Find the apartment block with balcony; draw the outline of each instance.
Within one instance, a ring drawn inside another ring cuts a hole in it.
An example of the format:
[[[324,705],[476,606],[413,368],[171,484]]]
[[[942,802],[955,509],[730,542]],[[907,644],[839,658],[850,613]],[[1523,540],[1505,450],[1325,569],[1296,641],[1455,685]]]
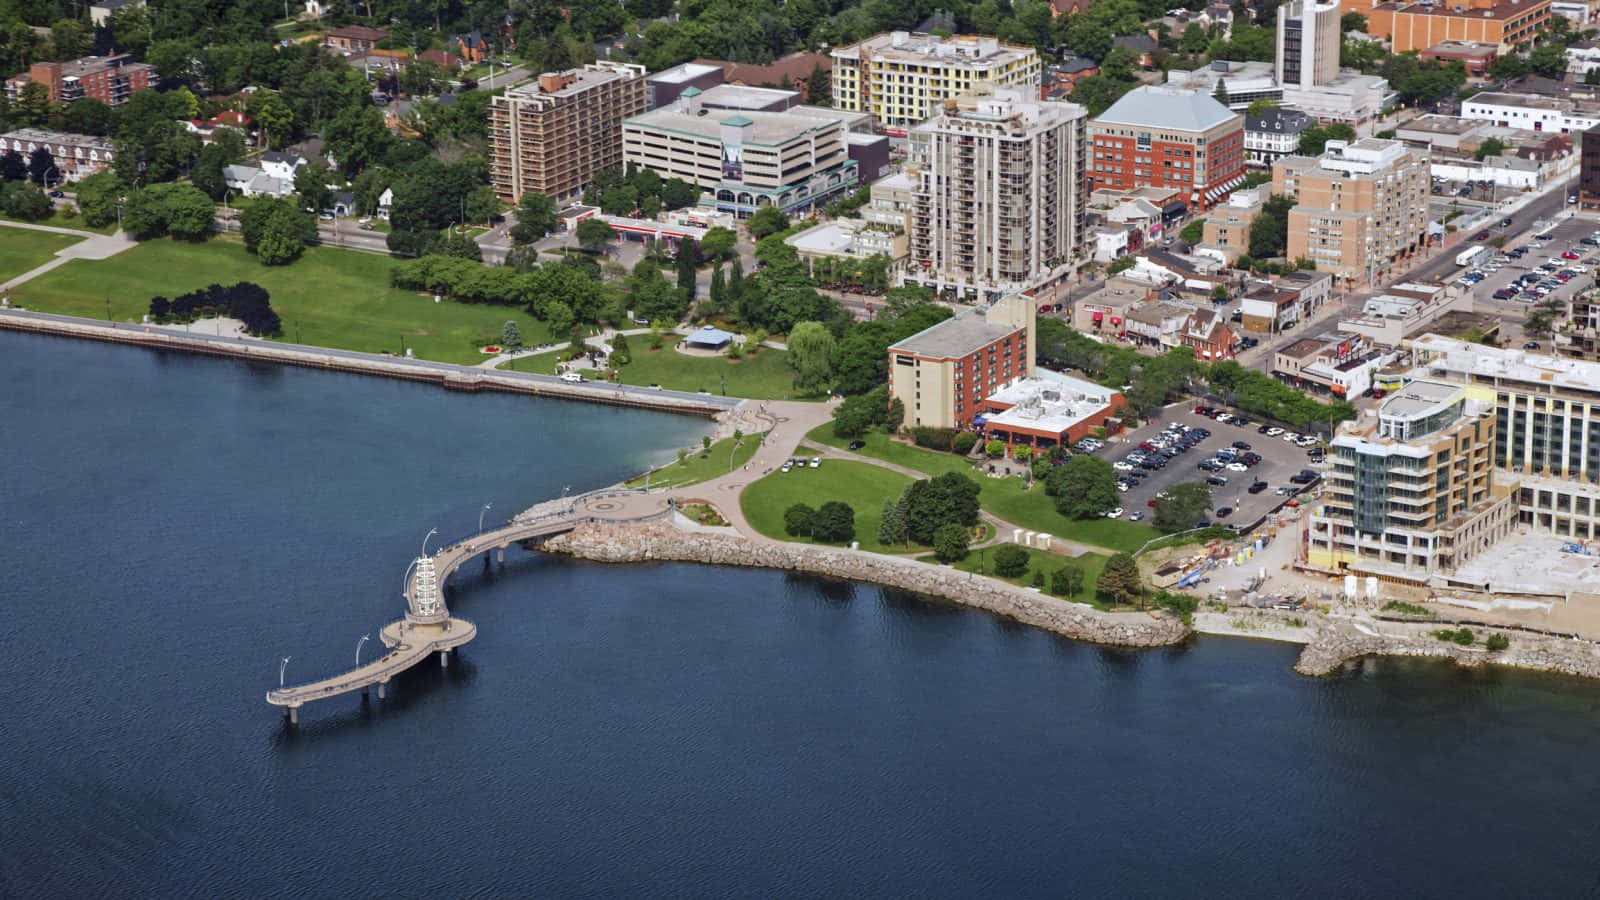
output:
[[[899,31],[880,35],[832,51],[832,98],[835,108],[870,114],[879,126],[895,131],[928,119],[944,101],[972,91],[981,84],[1021,87],[1032,96],[1038,97],[1043,68],[1038,52],[1031,47],[1003,43],[993,37],[962,35],[944,38],[937,35]]]
[[[1442,382],[1415,380],[1387,399],[1378,411],[1344,427],[1331,443],[1333,462],[1322,503],[1312,510],[1307,531],[1307,563],[1315,568],[1414,578],[1428,574],[1447,574],[1489,548],[1517,526],[1517,484],[1497,482],[1493,465],[1496,419],[1491,409],[1468,397],[1464,386]]]
[[[1288,215],[1288,259],[1308,258],[1321,270],[1352,281],[1372,282],[1394,264],[1423,248],[1426,243],[1430,186],[1430,154],[1397,141],[1367,138],[1351,142],[1329,141],[1321,157],[1288,156],[1273,164],[1272,194],[1293,197],[1297,204]]]
[[[697,89],[688,88],[673,103],[628,119],[623,125],[624,162],[654,171],[663,178],[680,178],[714,194],[716,209],[746,219],[762,206],[775,206],[787,213],[811,207],[858,186],[858,163],[849,157],[847,142],[848,114],[803,105],[781,112],[719,110],[703,106]]]
[[[511,89],[490,101],[490,179],[499,196],[514,203],[526,192],[535,191],[562,202],[580,197],[584,186],[602,169],[623,164],[623,120],[646,110],[645,69],[638,65],[602,61],[564,72],[542,74],[535,83]]]
[[[92,56],[66,62],[43,62],[31,64],[27,73],[17,75],[4,82],[7,99],[17,101],[24,87],[31,82],[46,85],[50,101],[66,104],[85,97],[99,100],[111,106],[123,105],[135,91],[159,85],[157,70],[149,64],[134,62],[131,54],[119,54],[104,57]]]
[[[916,180],[910,218],[910,261],[906,281],[958,296],[993,298],[1054,283],[1087,253],[1086,190],[1083,178],[1086,110],[1075,103],[1035,100],[1016,88],[983,88],[947,103],[937,116],[911,130],[911,173]]]

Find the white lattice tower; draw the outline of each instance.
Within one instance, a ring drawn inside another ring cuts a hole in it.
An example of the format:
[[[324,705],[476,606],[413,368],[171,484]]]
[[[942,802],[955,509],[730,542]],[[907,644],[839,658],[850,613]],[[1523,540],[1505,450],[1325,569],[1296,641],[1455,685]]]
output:
[[[432,557],[423,556],[417,559],[415,581],[415,602],[418,615],[431,616],[439,612],[440,604],[435,566]]]

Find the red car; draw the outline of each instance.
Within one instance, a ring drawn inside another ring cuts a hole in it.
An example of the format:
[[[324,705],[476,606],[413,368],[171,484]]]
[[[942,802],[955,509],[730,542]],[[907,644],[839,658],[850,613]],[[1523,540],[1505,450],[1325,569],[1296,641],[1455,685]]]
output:
[[[1563,252],[1561,255],[1563,259],[1576,260],[1580,258],[1580,255],[1573,251],[1569,250]]]

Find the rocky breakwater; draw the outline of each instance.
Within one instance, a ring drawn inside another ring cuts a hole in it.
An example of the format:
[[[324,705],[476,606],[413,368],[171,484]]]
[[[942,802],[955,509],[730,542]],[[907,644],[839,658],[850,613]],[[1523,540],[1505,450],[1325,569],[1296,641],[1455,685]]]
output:
[[[684,532],[662,521],[639,524],[590,524],[544,541],[543,550],[601,562],[676,561],[771,568],[874,583],[949,600],[988,611],[1077,640],[1128,647],[1155,647],[1181,642],[1192,632],[1178,620],[1164,613],[1108,613],[968,573],[911,560],[839,548],[750,540],[739,536]]]
[[[1329,623],[1319,628],[1296,662],[1294,669],[1305,675],[1326,676],[1340,672],[1347,663],[1374,656],[1403,656],[1447,658],[1464,667],[1500,665],[1589,678],[1600,678],[1600,647],[1589,641],[1541,635],[1511,630],[1500,632],[1508,637],[1510,644],[1506,650],[1490,652],[1480,645],[1464,646],[1441,640],[1428,632],[1438,626],[1381,624],[1381,633],[1367,635],[1345,623]],[[1478,628],[1476,633],[1480,641],[1495,630]]]

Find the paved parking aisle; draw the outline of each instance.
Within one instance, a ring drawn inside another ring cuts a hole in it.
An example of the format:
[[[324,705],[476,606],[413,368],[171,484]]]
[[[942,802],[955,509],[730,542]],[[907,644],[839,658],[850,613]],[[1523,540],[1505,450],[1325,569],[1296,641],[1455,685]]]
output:
[[[1231,515],[1213,521],[1251,523],[1283,503],[1286,497],[1276,492],[1278,487],[1293,487],[1289,479],[1304,468],[1313,468],[1307,449],[1259,432],[1259,420],[1246,427],[1218,422],[1193,412],[1193,403],[1170,407],[1161,418],[1127,434],[1124,441],[1110,443],[1096,454],[1115,464],[1173,423],[1210,430],[1210,435],[1157,470],[1148,470],[1140,483],[1119,495],[1125,518],[1139,513],[1147,521],[1153,513],[1153,500],[1158,492],[1177,484],[1219,478],[1225,482],[1212,485],[1213,511],[1229,507]],[[1263,459],[1245,472],[1225,470],[1213,473],[1197,468],[1200,463],[1234,442],[1243,442]],[[1254,495],[1247,491],[1257,480],[1267,482],[1268,488]]]

